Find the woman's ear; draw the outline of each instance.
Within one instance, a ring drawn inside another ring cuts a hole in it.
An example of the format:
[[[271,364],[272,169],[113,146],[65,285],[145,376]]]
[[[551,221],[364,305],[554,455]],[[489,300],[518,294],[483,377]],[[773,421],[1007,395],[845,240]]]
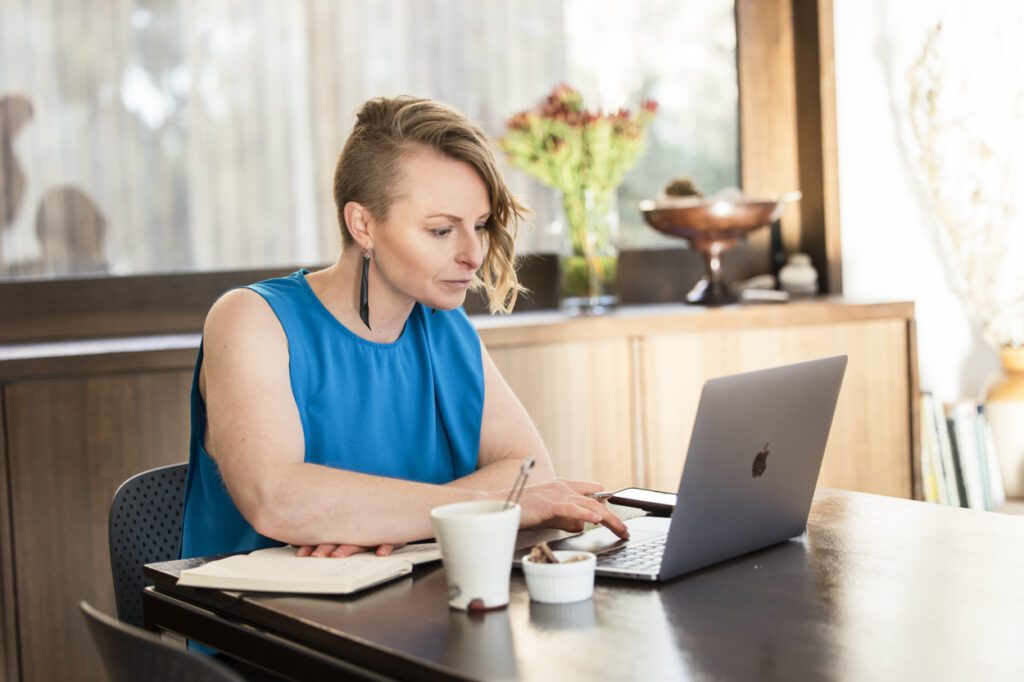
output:
[[[372,230],[372,217],[369,211],[359,203],[350,201],[345,204],[343,212],[346,227],[354,241],[358,245],[364,250],[371,250],[373,245]]]

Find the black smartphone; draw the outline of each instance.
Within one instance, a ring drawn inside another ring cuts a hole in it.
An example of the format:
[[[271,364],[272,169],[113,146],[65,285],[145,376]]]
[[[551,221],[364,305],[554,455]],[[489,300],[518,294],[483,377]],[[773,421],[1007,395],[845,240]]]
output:
[[[634,488],[627,488],[616,492],[606,500],[610,503],[643,509],[653,516],[671,516],[676,503],[676,494],[646,489]]]

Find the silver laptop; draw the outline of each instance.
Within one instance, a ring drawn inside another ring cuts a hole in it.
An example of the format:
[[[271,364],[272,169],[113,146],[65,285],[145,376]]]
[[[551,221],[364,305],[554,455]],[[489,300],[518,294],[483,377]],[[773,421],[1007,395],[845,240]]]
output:
[[[708,380],[703,389],[671,518],[640,517],[626,521],[632,537],[624,542],[603,527],[550,544],[553,549],[587,550],[598,555],[597,574],[630,579],[665,580],[798,536],[804,532],[847,361],[844,355]]]

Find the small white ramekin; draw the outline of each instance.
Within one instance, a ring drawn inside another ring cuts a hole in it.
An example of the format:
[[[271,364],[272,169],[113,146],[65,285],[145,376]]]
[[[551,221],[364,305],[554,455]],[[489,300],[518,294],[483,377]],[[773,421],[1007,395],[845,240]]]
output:
[[[554,604],[579,602],[590,599],[593,593],[596,559],[593,553],[577,551],[555,551],[554,553],[561,563],[555,564],[533,562],[528,555],[523,557],[521,563],[530,598],[537,602]],[[565,563],[566,560],[581,555],[586,559]]]

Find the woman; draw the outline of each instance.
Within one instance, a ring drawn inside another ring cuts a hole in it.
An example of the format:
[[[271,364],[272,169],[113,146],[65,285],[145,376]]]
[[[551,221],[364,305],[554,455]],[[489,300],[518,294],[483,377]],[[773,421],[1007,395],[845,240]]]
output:
[[[627,528],[604,505],[584,496],[600,489],[598,484],[555,479],[549,455],[529,417],[497,370],[461,308],[468,288],[483,286],[493,311],[510,311],[519,288],[513,268],[514,229],[523,210],[505,186],[483,130],[455,110],[427,99],[374,99],[364,104],[335,170],[334,193],[344,246],[335,264],[314,274],[304,271],[230,291],[215,303],[207,318],[192,391],[192,438],[184,517],[182,557],[249,550],[287,542],[300,547],[299,555],[344,556],[373,547],[382,556],[401,543],[432,536],[429,509],[441,504],[482,499],[504,499],[526,457],[537,461],[521,499],[522,525],[580,530],[584,522],[602,523],[624,538]]]

